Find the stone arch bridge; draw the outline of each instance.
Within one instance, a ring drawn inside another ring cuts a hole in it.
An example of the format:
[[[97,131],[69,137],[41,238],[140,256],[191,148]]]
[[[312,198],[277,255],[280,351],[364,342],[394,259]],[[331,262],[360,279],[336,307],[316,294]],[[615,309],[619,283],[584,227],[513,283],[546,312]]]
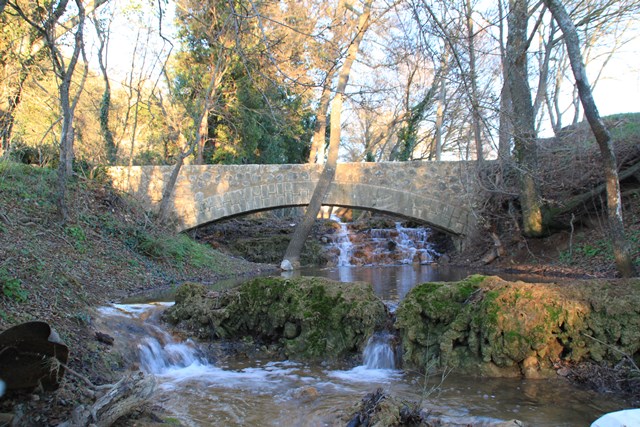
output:
[[[471,208],[475,186],[474,181],[475,162],[392,162],[386,163],[338,163],[335,179],[323,204],[382,212],[427,223],[445,232],[462,236],[470,234],[472,226]],[[254,212],[285,207],[308,205],[323,166],[313,164],[279,165],[186,165],[182,167],[170,203],[179,231],[187,230],[210,222]],[[158,209],[164,188],[173,166],[140,166],[136,167],[111,167],[106,170],[115,188],[131,194],[151,210]]]

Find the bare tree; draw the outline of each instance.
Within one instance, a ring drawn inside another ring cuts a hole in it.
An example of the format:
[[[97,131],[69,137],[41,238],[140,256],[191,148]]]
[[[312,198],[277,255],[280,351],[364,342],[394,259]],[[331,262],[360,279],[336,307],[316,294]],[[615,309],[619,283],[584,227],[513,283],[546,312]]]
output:
[[[469,94],[471,105],[473,121],[473,129],[476,154],[477,160],[481,162],[483,158],[482,125],[482,121],[480,105],[479,101],[476,52],[475,30],[473,16],[473,10],[471,4],[471,0],[466,0],[464,5],[465,19],[467,32],[466,36],[469,59],[469,84],[471,93]]]
[[[581,56],[580,43],[576,29],[569,15],[561,2],[554,0],[543,0],[547,6],[564,34],[564,39],[582,105],[587,119],[598,143],[603,161],[607,195],[608,218],[615,260],[618,271],[623,277],[631,277],[637,274],[632,261],[630,248],[625,236],[622,210],[622,206],[616,159],[610,134],[600,116],[595,102],[592,93]]]
[[[181,168],[185,159],[189,156],[198,148],[197,156],[202,162],[202,154],[204,147],[203,141],[207,138],[208,126],[208,116],[217,104],[223,81],[230,67],[229,59],[232,54],[229,50],[229,46],[237,46],[237,39],[240,35],[238,26],[234,21],[241,18],[232,14],[230,10],[222,11],[217,8],[218,5],[212,4],[206,11],[205,15],[212,19],[215,25],[202,21],[200,17],[190,15],[192,10],[182,5],[182,9],[186,16],[190,16],[205,28],[203,35],[205,38],[218,41],[220,45],[212,48],[207,58],[209,62],[206,66],[208,73],[208,83],[199,93],[195,94],[197,102],[191,111],[194,128],[194,135],[181,150],[176,161],[169,179],[163,190],[162,199],[159,210],[159,215],[162,220],[167,220],[169,213],[169,202]],[[169,77],[166,84],[171,85]]]
[[[331,83],[335,74],[335,68],[331,68],[327,73],[322,86],[322,91],[316,115],[316,122],[312,139],[308,162],[310,163],[324,163],[325,161],[326,132],[327,118],[331,96]]]
[[[2,0],[0,4],[0,20],[10,19],[7,14],[2,14],[3,9],[7,6],[14,11],[16,18],[26,23],[29,28],[25,33],[18,36],[18,40],[9,40],[10,43],[15,43],[18,48],[11,50],[11,55],[16,55],[19,65],[18,78],[12,88],[8,88],[6,96],[8,105],[5,111],[0,110],[0,136],[2,144],[0,152],[5,152],[9,149],[15,118],[15,113],[22,100],[23,89],[33,67],[45,56],[43,48],[49,49],[58,42],[61,38],[77,28],[84,18],[73,13],[68,16],[64,14],[68,4],[68,0],[42,7],[35,3],[24,5],[16,1]],[[102,6],[107,0],[97,0],[87,5],[87,10],[90,12]],[[13,80],[4,78],[2,84],[9,87]],[[64,17],[64,22],[58,22]],[[3,51],[0,55],[8,53]]]
[[[330,136],[328,155],[323,170],[302,220],[296,228],[284,256],[281,266],[282,270],[291,270],[300,266],[300,255],[305,242],[312,228],[316,218],[335,175],[337,163],[341,132],[341,112],[346,89],[349,79],[352,66],[357,56],[360,44],[371,23],[371,8],[372,0],[367,0],[359,17],[355,31],[355,35],[348,47],[346,57],[338,75],[338,82],[335,95],[331,103]]]
[[[77,20],[76,31],[74,37],[72,56],[67,61],[57,41],[57,31],[60,18],[67,12],[68,0],[64,0],[51,6],[46,19],[41,24],[29,16],[16,2],[9,5],[26,21],[40,33],[49,52],[54,71],[58,80],[58,87],[60,107],[62,116],[62,128],[60,140],[60,160],[58,168],[58,191],[57,196],[58,208],[63,224],[68,220],[68,210],[66,202],[66,184],[72,172],[74,133],[73,123],[76,104],[78,99],[72,100],[71,93],[72,80],[80,55],[84,48],[83,41],[83,34],[85,15],[84,5],[81,0],[75,0],[77,15],[73,14]]]
[[[533,174],[536,169],[537,162],[535,120],[530,88],[528,78],[528,68],[527,53],[529,42],[527,35],[527,24],[529,19],[528,0],[511,0],[508,18],[508,30],[506,54],[508,83],[513,110],[513,122],[515,154],[520,174],[520,198],[523,220],[523,231],[526,236],[531,237],[541,236],[544,232],[543,216],[540,195]]]

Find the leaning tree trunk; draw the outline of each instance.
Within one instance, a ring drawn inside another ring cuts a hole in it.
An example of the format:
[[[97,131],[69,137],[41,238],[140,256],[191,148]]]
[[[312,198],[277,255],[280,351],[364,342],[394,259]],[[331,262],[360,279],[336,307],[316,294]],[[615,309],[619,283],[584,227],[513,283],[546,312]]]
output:
[[[335,72],[332,68],[327,74],[325,79],[318,109],[317,117],[311,144],[310,152],[308,160],[309,163],[325,163],[325,140],[327,120],[327,116],[331,93],[331,81]]]
[[[508,82],[514,116],[512,121],[514,136],[515,159],[519,166],[520,178],[520,197],[523,220],[523,232],[526,237],[539,237],[544,233],[544,227],[541,203],[538,189],[533,174],[537,167],[535,120],[530,88],[528,80],[527,53],[527,33],[528,5],[526,0],[511,0],[508,18],[508,30],[506,56]]]
[[[592,94],[591,88],[588,81],[580,50],[579,38],[575,27],[563,5],[558,0],[543,0],[551,12],[562,31],[580,99],[584,109],[584,113],[594,134],[600,149],[603,163],[606,187],[608,219],[615,261],[619,273],[624,277],[632,277],[637,273],[632,262],[629,245],[625,237],[619,181],[615,154],[610,134],[600,116]]]
[[[312,228],[316,218],[335,175],[338,156],[341,128],[341,114],[343,101],[352,65],[357,55],[360,43],[370,23],[371,0],[368,0],[358,20],[356,36],[348,48],[347,55],[338,77],[338,83],[335,95],[331,104],[330,135],[329,148],[327,160],[303,218],[296,228],[284,256],[281,266],[282,270],[292,270],[300,266],[300,256],[305,242]]]
[[[190,143],[186,150],[181,152],[171,172],[169,179],[163,189],[162,197],[158,213],[159,219],[164,222],[168,221],[170,218],[170,210],[169,212],[170,203],[179,174],[184,163],[184,159],[193,153],[200,138],[200,127],[198,127],[195,137]]]
[[[218,66],[211,76],[207,89],[206,96],[202,103],[199,116],[194,118],[194,123],[197,124],[195,136],[186,149],[181,151],[167,183],[164,187],[158,215],[163,222],[169,220],[169,205],[174,188],[185,159],[192,154],[202,139],[205,138],[208,131],[208,116],[211,109],[211,101],[215,96],[223,74],[218,72]]]

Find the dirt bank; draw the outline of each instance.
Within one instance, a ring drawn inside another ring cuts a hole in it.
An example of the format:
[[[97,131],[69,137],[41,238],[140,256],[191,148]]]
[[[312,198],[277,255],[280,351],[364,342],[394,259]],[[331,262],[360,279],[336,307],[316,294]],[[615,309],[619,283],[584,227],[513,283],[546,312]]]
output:
[[[55,171],[0,161],[0,331],[25,321],[42,320],[50,324],[69,348],[69,368],[58,392],[10,393],[0,399],[0,412],[22,413],[21,426],[54,425],[69,418],[71,411],[79,404],[93,403],[94,397],[86,380],[96,385],[116,382],[128,367],[109,345],[97,339],[95,330],[93,324],[94,308],[146,290],[172,287],[189,280],[210,283],[228,277],[249,276],[262,273],[272,267],[232,258],[183,236],[178,236],[122,195],[112,191],[100,182],[78,178],[70,184],[69,210],[71,214],[70,221],[62,226],[56,214],[54,193]]]

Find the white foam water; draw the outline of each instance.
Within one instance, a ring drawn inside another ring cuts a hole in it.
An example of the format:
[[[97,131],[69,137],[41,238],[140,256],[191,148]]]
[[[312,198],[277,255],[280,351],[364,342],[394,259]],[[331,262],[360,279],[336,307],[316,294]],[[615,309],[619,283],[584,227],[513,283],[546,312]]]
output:
[[[363,352],[364,366],[369,369],[395,369],[395,352],[392,344],[394,337],[388,333],[375,333],[369,340]]]
[[[342,222],[340,218],[333,214],[330,217],[331,220],[335,222],[340,226],[340,230],[335,234],[334,240],[334,244],[339,250],[338,267],[351,266],[351,258],[353,251],[353,245],[349,237],[349,233],[347,224]]]
[[[124,344],[137,351],[141,368],[160,379],[155,401],[173,414],[184,426],[235,426],[254,425],[275,426],[336,425],[340,411],[350,407],[362,396],[379,387],[414,401],[420,399],[424,378],[396,369],[393,336],[380,332],[370,338],[363,352],[363,364],[349,370],[335,370],[323,365],[283,361],[262,362],[245,358],[228,359],[225,365],[209,363],[196,343],[179,340],[167,332],[157,320],[164,305],[150,304],[112,306],[100,310],[100,317],[95,320],[116,337],[116,345]],[[448,377],[442,397],[433,396],[426,406],[437,414],[458,414],[462,408],[465,416],[500,416],[506,419],[513,418],[512,408],[517,404],[519,417],[533,421],[532,425],[559,425],[558,421],[576,417],[575,425],[588,425],[582,412],[594,411],[589,400],[582,398],[587,404],[576,403],[575,407],[583,410],[568,409],[558,413],[557,399],[543,400],[533,405],[528,394],[518,401],[522,386],[538,388],[538,384],[525,384],[515,380],[497,380],[485,379],[481,383]],[[554,383],[553,388],[535,395],[550,395],[567,386]],[[575,391],[559,393],[563,398],[581,396]],[[489,406],[484,395],[493,396]]]

